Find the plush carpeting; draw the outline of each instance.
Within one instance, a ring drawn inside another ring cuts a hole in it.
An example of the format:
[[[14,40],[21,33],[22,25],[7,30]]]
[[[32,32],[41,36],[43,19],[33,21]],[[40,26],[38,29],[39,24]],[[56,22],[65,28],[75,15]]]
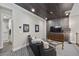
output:
[[[59,45],[56,47],[57,55],[58,56],[79,56],[79,47],[74,44],[68,44],[66,41],[64,44],[64,49],[62,51],[61,45]]]
[[[0,50],[0,56],[27,56],[31,55],[29,56],[33,55],[32,51],[31,51],[30,47],[25,47],[21,49],[20,49],[17,51],[13,52],[11,48],[11,44],[7,43],[5,45],[4,43],[4,48]]]
[[[73,44],[68,44],[66,41],[64,44],[64,49],[62,51],[61,45],[59,45],[56,47],[57,55],[58,56],[79,56],[79,47]],[[30,47],[28,46],[29,47],[25,47],[17,51],[13,52],[11,51],[11,47],[9,45],[5,45],[8,46],[3,48],[5,49],[0,50],[0,56],[34,56],[34,55]]]

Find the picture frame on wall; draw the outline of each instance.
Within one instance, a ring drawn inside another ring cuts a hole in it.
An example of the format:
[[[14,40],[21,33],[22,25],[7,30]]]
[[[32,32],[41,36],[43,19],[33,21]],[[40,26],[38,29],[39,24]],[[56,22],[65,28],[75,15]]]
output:
[[[35,25],[35,32],[39,32],[39,25]]]
[[[23,32],[29,32],[29,24],[23,24]]]

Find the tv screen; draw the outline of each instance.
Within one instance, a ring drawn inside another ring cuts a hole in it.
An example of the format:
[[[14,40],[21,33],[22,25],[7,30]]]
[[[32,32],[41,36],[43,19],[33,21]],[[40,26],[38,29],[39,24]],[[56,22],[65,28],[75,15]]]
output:
[[[62,32],[62,28],[59,26],[57,27],[56,25],[55,27],[53,26],[50,27],[50,32]]]
[[[55,30],[55,28],[54,27],[50,27],[50,32],[54,32]]]

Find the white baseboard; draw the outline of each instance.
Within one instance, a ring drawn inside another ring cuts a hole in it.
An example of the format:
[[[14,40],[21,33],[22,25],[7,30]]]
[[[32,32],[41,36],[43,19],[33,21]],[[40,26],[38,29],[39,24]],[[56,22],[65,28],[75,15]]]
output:
[[[20,46],[16,48],[13,48],[12,51],[15,52],[16,51],[29,45],[30,44],[26,44],[21,46]]]

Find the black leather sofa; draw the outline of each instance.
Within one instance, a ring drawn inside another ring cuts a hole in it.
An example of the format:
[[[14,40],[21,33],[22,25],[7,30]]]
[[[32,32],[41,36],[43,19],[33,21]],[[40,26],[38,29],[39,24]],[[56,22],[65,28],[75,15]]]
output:
[[[43,42],[39,43],[35,43],[34,45],[31,41],[32,40],[31,36],[28,36],[29,44],[29,45],[33,52],[35,56],[56,56],[56,52],[55,48],[54,48],[50,46],[49,47],[48,49],[44,49],[43,44]]]
[[[41,48],[43,48],[42,45],[43,47],[42,43],[37,43],[35,44],[30,44],[30,47],[35,55],[36,56],[41,56]]]

